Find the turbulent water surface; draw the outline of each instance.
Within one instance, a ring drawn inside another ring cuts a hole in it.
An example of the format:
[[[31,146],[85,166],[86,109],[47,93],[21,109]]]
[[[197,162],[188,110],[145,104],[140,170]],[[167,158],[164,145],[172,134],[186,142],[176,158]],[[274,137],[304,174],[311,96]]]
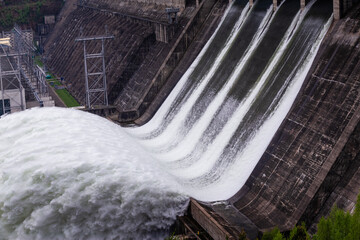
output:
[[[111,238],[134,239],[153,239],[166,237],[167,230],[178,214],[182,214],[187,204],[187,198],[179,184],[170,175],[118,126],[97,116],[80,111],[57,108],[32,109],[0,118],[0,239],[96,239]]]

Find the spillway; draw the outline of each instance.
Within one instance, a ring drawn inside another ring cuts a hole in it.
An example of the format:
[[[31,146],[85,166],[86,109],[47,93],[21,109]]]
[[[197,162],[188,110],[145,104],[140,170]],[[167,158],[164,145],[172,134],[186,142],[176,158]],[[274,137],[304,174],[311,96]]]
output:
[[[298,1],[285,1],[273,12],[272,1],[259,1],[247,12],[246,5],[243,9],[242,16],[234,25],[235,31],[230,31],[225,41],[221,29],[226,26],[225,20],[203,51],[150,122],[139,128],[128,129],[128,132],[142,144],[152,156],[161,162],[187,189],[190,195],[200,200],[211,201],[229,198],[240,189],[263,153],[291,106],[300,88],[320,44],[328,28],[331,14],[331,6],[321,1],[313,1],[301,12]],[[225,47],[212,49],[210,45],[217,45],[217,41]],[[213,67],[205,71],[203,62]],[[239,8],[240,4],[231,7]]]
[[[186,208],[189,196],[205,201],[223,200],[231,197],[242,187],[290,108],[310,67],[331,20],[331,7],[326,0],[311,1],[304,10],[300,11],[299,1],[286,0],[273,12],[272,0],[256,1],[251,9],[246,1],[238,0],[231,5],[215,33],[156,114],[148,123],[140,127],[122,128],[104,119],[75,110],[53,108],[32,110],[4,117],[0,121],[0,238],[21,239],[95,239],[99,238],[142,239],[162,239],[177,215],[182,214]]]

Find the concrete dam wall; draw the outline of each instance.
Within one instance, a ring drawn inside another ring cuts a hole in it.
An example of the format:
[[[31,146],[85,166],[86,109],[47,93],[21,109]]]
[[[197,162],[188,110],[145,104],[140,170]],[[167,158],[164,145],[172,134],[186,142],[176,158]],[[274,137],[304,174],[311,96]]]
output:
[[[63,16],[61,24],[58,24],[46,45],[46,54],[47,66],[59,77],[63,77],[70,92],[80,103],[85,104],[85,89],[83,68],[83,50],[81,44],[75,44],[75,38],[79,36],[81,27],[83,36],[89,36],[105,34],[105,24],[109,33],[114,34],[114,41],[106,41],[105,48],[108,84],[109,103],[116,106],[120,113],[118,121],[130,121],[140,117],[159,92],[176,67],[181,66],[179,62],[183,57],[184,53],[198,35],[196,42],[192,46],[192,56],[185,60],[183,68],[188,66],[210,37],[221,17],[225,9],[227,1],[203,1],[197,8],[195,1],[189,3],[186,9],[182,9],[178,15],[179,22],[173,26],[168,23],[168,17],[165,11],[166,6],[139,1],[135,6],[133,2],[122,2],[121,8],[112,8],[111,4],[104,6],[104,2],[88,1],[77,2],[77,7],[73,8],[67,16]],[[99,52],[101,45],[99,42],[88,46],[91,52]],[[176,82],[180,76],[173,76],[174,80],[169,82]]]
[[[204,207],[224,226],[232,226],[239,231],[244,228],[251,238],[255,238],[258,230],[267,231],[275,226],[279,226],[281,230],[287,230],[304,220],[312,233],[316,231],[316,224],[322,216],[326,216],[334,204],[347,211],[353,211],[360,189],[359,160],[359,89],[359,22],[360,5],[346,15],[345,19],[334,23],[326,38],[323,42],[315,61],[293,106],[250,176],[239,192],[223,204],[209,205],[205,203]],[[203,224],[208,227],[213,225],[209,223]]]
[[[134,121],[139,124],[150,122],[139,128],[129,129],[129,133],[142,144],[174,174],[195,198],[204,201],[191,204],[193,217],[210,233],[214,228],[212,238],[222,239],[227,235],[236,235],[243,227],[251,238],[255,238],[259,231],[266,231],[278,225],[281,230],[287,230],[300,221],[305,221],[313,231],[320,216],[327,214],[334,203],[347,210],[352,210],[360,187],[359,160],[359,75],[359,6],[356,1],[334,1],[333,5],[325,0],[309,1],[234,1],[217,28],[228,1],[203,1],[189,3],[181,12],[179,25],[170,27],[161,5],[156,13],[151,11],[153,2],[138,1],[144,12],[136,16],[133,8],[110,1],[102,5],[96,1],[82,2],[66,19],[64,32],[47,46],[48,65],[60,76],[64,76],[70,90],[82,103],[84,96],[82,49],[73,44],[81,26],[85,35],[103,34],[103,24],[108,24],[108,29],[116,38],[106,44],[110,101],[117,110],[116,120],[122,122]],[[331,13],[345,18],[331,24]],[[159,36],[159,25],[166,28],[166,36]],[[212,204],[212,200],[225,200],[220,203]],[[91,48],[95,50],[100,46],[93,44]]]
[[[90,3],[97,5],[99,4],[103,6],[103,8],[108,8],[117,9],[119,10],[124,8],[124,6],[128,6],[129,4],[133,5],[140,4],[144,4],[148,5],[150,4],[163,5],[169,7],[176,7],[184,9],[186,5],[186,1],[184,0],[134,0],[118,1],[104,0],[106,1],[88,0],[84,0],[81,2],[88,4],[92,4]]]
[[[83,74],[84,70],[83,61],[83,52],[82,45],[75,43],[75,38],[80,36],[80,29],[83,25],[83,35],[90,35],[105,34],[104,22],[108,27],[108,31],[111,31],[115,36],[115,41],[106,41],[105,47],[107,56],[110,56],[106,60],[106,65],[115,65],[118,67],[107,70],[109,90],[115,85],[117,79],[127,72],[131,70],[131,66],[127,66],[127,63],[133,61],[134,55],[140,48],[146,48],[147,42],[155,38],[151,27],[134,22],[129,22],[125,19],[103,13],[99,13],[91,9],[80,7],[72,12],[64,31],[58,34],[55,41],[50,45],[46,52],[47,56],[46,60],[50,69],[60,77],[64,78],[71,93],[83,104],[85,100],[85,87]],[[99,42],[89,46],[92,52],[99,52],[100,45]],[[84,24],[90,22],[91,20],[92,24]],[[116,54],[108,54],[111,52]],[[136,33],[141,32],[141,34]]]
[[[323,44],[317,62],[302,89],[292,109],[286,118],[245,185],[236,196],[230,200],[239,210],[251,219],[262,229],[268,229],[276,225],[283,229],[288,229],[298,222],[306,209],[306,215],[314,215],[323,205],[326,201],[344,201],[340,204],[348,210],[354,206],[354,202],[359,191],[359,185],[354,188],[352,193],[342,195],[330,192],[324,193],[324,188],[335,189],[339,181],[323,182],[327,178],[332,178],[335,172],[340,173],[336,163],[343,161],[339,156],[347,143],[350,138],[359,122],[359,80],[358,37],[355,33],[359,31],[358,9],[348,17],[352,20],[336,22]],[[349,164],[342,165],[341,177],[357,178]],[[353,148],[351,161],[355,161],[359,151]],[[333,200],[327,199],[334,194],[338,196],[332,196]],[[317,194],[317,201],[313,198]],[[313,205],[309,206],[310,201]]]

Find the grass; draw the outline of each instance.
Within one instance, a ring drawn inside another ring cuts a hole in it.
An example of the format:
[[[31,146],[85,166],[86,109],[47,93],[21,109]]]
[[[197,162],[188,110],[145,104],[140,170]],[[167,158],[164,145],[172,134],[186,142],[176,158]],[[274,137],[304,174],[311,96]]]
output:
[[[52,88],[54,88],[57,95],[60,97],[67,107],[73,107],[78,106],[80,105],[73,96],[69,93],[67,89],[56,89],[55,86],[62,86],[61,82],[51,73],[50,72],[51,79],[48,79],[49,84],[50,83],[52,82],[54,84],[50,84]]]
[[[68,107],[75,107],[80,105],[73,96],[69,93],[67,89],[56,89],[56,86],[62,86],[62,84],[52,73],[48,72],[46,73],[51,76],[51,78],[46,80],[50,83],[50,86],[54,89],[56,93],[61,99],[65,104]],[[34,59],[35,64],[36,64],[41,67],[43,67],[44,64],[43,63],[40,56],[36,56]]]
[[[34,63],[39,66],[42,67],[44,66],[43,62],[41,60],[41,56],[35,56],[34,59]]]
[[[55,91],[59,97],[63,100],[67,107],[75,107],[80,105],[71,95],[66,89],[57,89]]]

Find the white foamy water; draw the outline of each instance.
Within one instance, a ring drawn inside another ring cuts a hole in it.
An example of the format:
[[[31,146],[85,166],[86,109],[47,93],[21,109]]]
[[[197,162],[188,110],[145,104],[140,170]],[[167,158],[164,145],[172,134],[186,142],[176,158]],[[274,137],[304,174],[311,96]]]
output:
[[[321,43],[332,22],[333,18],[332,16],[324,26],[321,32],[312,47],[304,62],[296,73],[292,82],[286,91],[282,99],[276,107],[276,111],[267,119],[249,142],[244,150],[238,153],[236,160],[232,166],[227,168],[220,179],[209,186],[203,188],[202,191],[207,193],[207,198],[214,201],[218,199],[218,194],[226,186],[227,192],[223,192],[224,199],[232,197],[245,183],[258,161],[264,153],[272,138],[289,111],[301,87],[319,49]],[[240,112],[236,112],[227,125],[229,126],[238,124],[233,122],[238,117]],[[220,140],[226,138],[226,129],[218,135],[224,134],[223,138],[217,137],[216,141],[220,141],[217,146],[221,145]],[[190,189],[187,190],[191,195],[192,191],[198,192],[198,189]],[[190,170],[198,174],[198,171],[195,167]],[[211,159],[213,156],[209,154],[208,159]],[[227,131],[232,131],[229,128]],[[303,17],[302,15],[300,21]]]
[[[209,51],[209,47],[224,21],[234,2],[233,1],[224,14],[221,21],[211,37],[207,42],[199,54],[191,65],[184,74],[161,106],[153,118],[140,129],[136,128],[131,129],[132,135],[136,136],[140,138],[145,138],[152,134],[153,131],[161,127],[166,119],[166,116],[170,111],[176,98],[182,93],[182,89],[206,52]],[[222,60],[225,56],[229,48],[236,38],[237,33],[244,22],[249,11],[249,2],[242,11],[240,16],[228,37],[225,45],[217,56],[213,64],[209,66],[209,70],[197,85],[184,105],[181,106],[182,116],[185,116],[190,110],[192,106],[198,98],[219,66]],[[168,128],[175,129],[182,123],[183,118],[177,117],[175,121],[171,121],[174,126]]]
[[[0,119],[0,239],[162,239],[169,234],[167,230],[174,221],[177,215],[182,214],[187,204],[187,198],[174,178],[170,175],[118,126],[97,116],[76,110],[56,108],[41,108],[13,114]]]
[[[273,7],[271,6],[268,10],[257,31],[245,52],[243,57],[241,57],[237,65],[234,69],[232,74],[226,82],[225,86],[217,93],[215,98],[209,101],[209,105],[206,111],[199,119],[194,127],[192,127],[193,131],[187,135],[185,139],[180,138],[183,126],[186,119],[194,104],[209,82],[215,73],[228,52],[229,48],[234,42],[236,39],[236,35],[233,35],[220,53],[211,69],[203,79],[190,98],[181,106],[181,109],[174,119],[172,119],[170,123],[162,134],[153,138],[145,140],[142,144],[152,151],[163,152],[167,150],[171,145],[175,145],[182,141],[183,145],[178,147],[172,152],[167,152],[162,156],[156,156],[164,159],[169,159],[173,156],[177,158],[181,155],[186,156],[192,150],[191,146],[195,147],[196,142],[197,142],[206,128],[210,124],[212,117],[221,105],[227,94],[234,83],[238,74],[239,74],[249,58],[258,45],[267,29],[267,24],[271,19],[272,11]],[[234,28],[237,29],[240,27],[236,24]]]

